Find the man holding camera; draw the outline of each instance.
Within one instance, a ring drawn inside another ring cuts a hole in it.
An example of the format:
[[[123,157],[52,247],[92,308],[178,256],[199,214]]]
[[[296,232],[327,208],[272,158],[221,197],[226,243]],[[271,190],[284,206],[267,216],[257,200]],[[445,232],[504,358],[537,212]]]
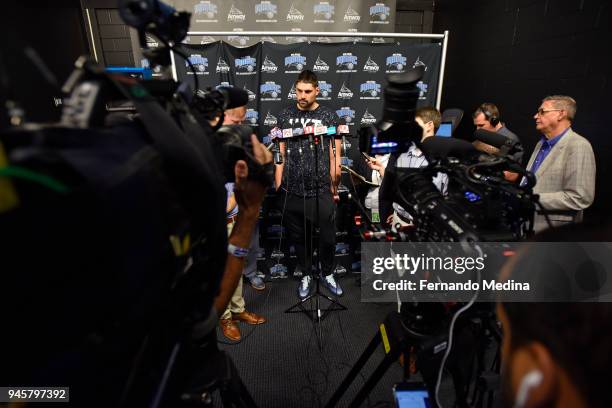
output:
[[[283,207],[284,217],[289,236],[295,246],[299,264],[305,274],[298,289],[298,295],[302,300],[310,295],[313,281],[312,272],[312,255],[315,249],[312,245],[314,228],[318,227],[319,231],[317,252],[321,268],[321,283],[334,295],[341,296],[343,292],[333,275],[336,237],[334,200],[341,175],[341,143],[339,139],[327,141],[323,136],[320,143],[314,143],[312,137],[297,137],[280,143],[280,149],[284,159],[283,164],[277,165],[275,177],[276,185],[284,194]],[[334,111],[317,103],[316,98],[319,93],[318,80],[313,71],[305,70],[300,73],[295,83],[297,103],[284,109],[278,116],[278,126],[282,129],[300,128],[318,125],[338,127],[341,122]]]

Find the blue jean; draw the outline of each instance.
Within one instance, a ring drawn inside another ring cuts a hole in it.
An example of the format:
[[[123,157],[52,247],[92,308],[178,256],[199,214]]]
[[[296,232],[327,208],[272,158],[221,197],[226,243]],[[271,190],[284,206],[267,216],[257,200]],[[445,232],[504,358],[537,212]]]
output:
[[[245,265],[243,269],[243,275],[250,280],[256,276],[257,268],[257,257],[260,250],[259,237],[259,222],[256,226],[252,236],[248,254],[245,260]]]

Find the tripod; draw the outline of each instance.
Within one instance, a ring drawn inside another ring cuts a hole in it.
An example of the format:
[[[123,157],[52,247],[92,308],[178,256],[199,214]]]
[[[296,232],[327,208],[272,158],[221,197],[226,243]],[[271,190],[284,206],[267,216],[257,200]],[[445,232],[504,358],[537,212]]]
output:
[[[319,261],[321,250],[320,245],[319,232],[315,239],[317,246],[316,256],[313,256],[315,264],[315,279],[316,277],[315,291],[286,310],[285,313],[304,313],[316,324],[315,326],[319,348],[322,351],[322,333],[321,322],[331,311],[338,311],[347,310],[347,308],[335,299],[322,293],[320,287],[321,269]],[[324,138],[320,135],[309,135],[310,147],[314,150],[315,166],[315,178],[318,185],[319,178],[319,157],[317,144],[323,146],[323,142]],[[315,219],[320,225],[319,188],[316,184],[315,193],[316,200],[315,203]],[[329,306],[326,308],[321,308],[321,298],[329,300]],[[310,308],[304,306],[306,302],[310,302]],[[318,225],[319,229],[322,226]]]

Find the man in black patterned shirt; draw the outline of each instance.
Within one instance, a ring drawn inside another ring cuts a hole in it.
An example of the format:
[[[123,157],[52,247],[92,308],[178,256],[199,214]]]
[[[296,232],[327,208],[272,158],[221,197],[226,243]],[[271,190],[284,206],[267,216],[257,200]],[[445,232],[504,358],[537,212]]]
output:
[[[284,162],[276,167],[275,179],[277,188],[286,196],[282,198],[284,205],[284,219],[289,238],[295,246],[299,264],[305,274],[298,289],[298,296],[303,299],[310,295],[313,279],[312,275],[313,233],[315,226],[319,228],[318,256],[321,266],[321,283],[333,294],[339,296],[343,293],[333,274],[335,267],[335,205],[334,201],[341,174],[341,144],[339,139],[322,138],[322,143],[315,144],[305,136],[299,136],[279,143]],[[295,84],[297,104],[287,107],[277,116],[279,128],[284,129],[318,125],[338,127],[341,123],[335,112],[328,108],[320,105],[316,100],[319,90],[317,77],[312,71],[306,70],[299,74]],[[318,200],[319,214],[318,221],[316,216],[317,196]]]

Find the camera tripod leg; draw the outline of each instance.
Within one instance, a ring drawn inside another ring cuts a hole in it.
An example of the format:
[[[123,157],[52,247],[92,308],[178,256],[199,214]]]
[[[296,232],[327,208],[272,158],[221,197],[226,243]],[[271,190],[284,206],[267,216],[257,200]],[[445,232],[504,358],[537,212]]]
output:
[[[330,408],[335,407],[352,382],[353,382],[382,341],[381,334],[377,332],[355,364],[335,392],[325,407]]]

